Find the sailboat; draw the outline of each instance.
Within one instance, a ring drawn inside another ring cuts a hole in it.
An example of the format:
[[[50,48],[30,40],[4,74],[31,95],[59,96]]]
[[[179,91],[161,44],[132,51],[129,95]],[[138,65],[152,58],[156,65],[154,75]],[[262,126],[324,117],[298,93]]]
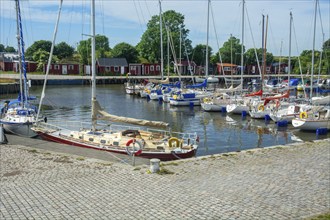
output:
[[[314,131],[318,129],[324,129],[329,130],[330,128],[330,107],[328,106],[313,106],[313,101],[312,97],[313,93],[313,83],[311,83],[310,95],[310,99],[312,106],[311,110],[309,111],[305,111],[300,113],[299,117],[292,119],[292,125],[296,128],[303,130],[307,130]],[[315,46],[316,19],[318,2],[317,0],[315,2],[314,23],[313,44],[312,55],[311,80],[309,81],[313,82],[314,68]]]
[[[21,14],[19,0],[16,0],[15,4],[16,4],[17,31],[19,62],[20,86],[20,91],[19,96],[17,100],[10,101],[6,101],[3,108],[1,110],[1,116],[0,123],[3,127],[5,131],[11,133],[22,136],[29,137],[34,137],[38,135],[31,129],[32,125],[36,122],[37,111],[36,107],[29,102],[31,98],[28,93],[28,83],[26,69],[25,56],[23,35],[21,18]]]
[[[132,155],[150,159],[155,158],[162,160],[172,160],[193,157],[197,151],[199,139],[196,133],[185,133],[173,132],[169,129],[162,129],[170,127],[168,123],[157,121],[150,121],[112,115],[103,110],[97,100],[96,94],[95,41],[95,0],[91,0],[91,31],[92,45],[91,49],[92,55],[92,86],[91,91],[92,95],[91,104],[92,109],[91,116],[91,124],[85,124],[79,121],[74,125],[68,126],[64,126],[65,122],[61,121],[59,124],[53,123],[47,123],[43,122],[37,123],[34,129],[43,139],[60,143],[76,146],[106,151],[116,153]],[[102,124],[101,120],[132,124],[128,126],[121,124]],[[131,126],[133,125],[138,125],[142,127]],[[152,128],[141,128],[146,126]]]

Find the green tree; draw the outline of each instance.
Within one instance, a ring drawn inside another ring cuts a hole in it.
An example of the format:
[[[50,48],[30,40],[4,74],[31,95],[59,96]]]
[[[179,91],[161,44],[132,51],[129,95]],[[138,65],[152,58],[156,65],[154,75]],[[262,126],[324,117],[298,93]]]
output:
[[[175,51],[171,51],[171,61],[173,61],[172,54],[176,54],[176,58],[179,59],[180,55],[179,53],[180,49],[180,35],[182,39],[181,52],[181,58],[186,58],[184,57],[190,56],[192,48],[191,41],[187,38],[189,30],[185,28],[183,15],[173,10],[169,10],[162,14],[162,31],[163,45],[162,45],[164,53],[165,53],[168,43],[168,35],[173,42],[174,50]],[[140,59],[145,59],[151,62],[161,62],[160,29],[160,19],[158,15],[154,15],[150,20],[147,25],[147,30],[143,34],[140,41],[136,47],[139,53]],[[187,51],[187,54],[184,52]]]
[[[0,52],[5,52],[5,48],[3,44],[0,44]]]
[[[224,63],[232,63],[240,66],[241,60],[242,45],[240,44],[240,40],[236,38],[233,36],[232,36],[227,40],[229,41],[224,42],[223,46],[220,48],[220,52],[223,64]],[[243,47],[243,51],[245,51],[245,47]]]
[[[127,62],[130,63],[136,63],[138,60],[138,53],[136,49],[132,46],[129,44],[123,42],[118,44],[112,49],[112,55],[113,57],[122,58],[126,58]]]
[[[202,44],[199,44],[195,46],[193,50],[192,59],[197,65],[204,66],[206,65],[206,45]],[[212,53],[212,49],[209,45],[208,47],[208,57],[210,57]]]
[[[58,44],[57,44],[54,49],[54,55],[55,55],[59,58],[57,59],[62,59],[70,57],[72,57],[72,56],[74,52],[74,48],[67,44],[68,43],[62,42]]]
[[[12,53],[16,52],[16,49],[15,48],[11,46],[7,46],[5,49],[6,52]]]
[[[109,45],[109,41],[107,37],[103,35],[96,35],[95,38],[95,42],[96,58],[103,58],[108,56],[109,54],[110,49]],[[77,49],[79,54],[81,58],[81,63],[84,64],[90,64],[91,58],[91,38],[90,38],[87,40],[80,41],[80,42]]]
[[[33,60],[37,62],[37,70],[39,71],[43,71],[43,69],[44,65],[48,63],[49,56],[49,52],[46,51],[42,49],[38,49],[38,50],[34,52],[33,56]],[[54,63],[58,61],[58,58],[54,55],[52,59],[53,64]]]
[[[245,62],[243,62],[247,65],[256,65],[258,63],[257,60],[255,53],[255,49],[253,48],[249,48],[244,55],[245,57]],[[271,65],[273,63],[274,57],[272,53],[266,52],[266,65]],[[256,49],[258,60],[261,67],[262,65],[263,49],[261,48],[257,49]]]
[[[41,40],[34,42],[30,47],[26,49],[26,51],[25,55],[28,60],[33,60],[37,62],[39,61],[33,59],[34,55],[36,52],[40,53],[40,51],[38,50],[44,51],[49,53],[51,49],[51,45],[52,45],[51,41]]]

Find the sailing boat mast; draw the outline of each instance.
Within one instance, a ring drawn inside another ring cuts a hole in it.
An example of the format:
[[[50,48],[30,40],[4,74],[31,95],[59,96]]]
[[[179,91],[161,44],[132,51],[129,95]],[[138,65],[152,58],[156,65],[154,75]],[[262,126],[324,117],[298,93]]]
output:
[[[161,0],[159,0],[159,10],[160,8],[159,16],[160,22],[159,20],[160,24],[160,41],[161,57],[161,76],[163,80],[164,74],[163,70],[164,66],[163,50],[163,41],[162,26],[162,13]]]
[[[243,78],[244,66],[243,68],[244,60],[244,16],[245,12],[244,14],[245,8],[245,0],[242,0],[242,37],[241,54],[241,84],[243,89]]]
[[[208,49],[209,32],[209,16],[210,4],[210,0],[208,0],[208,4],[207,17],[207,32],[206,47],[206,56],[205,56],[206,58],[205,73],[206,78],[208,75],[208,69],[209,71],[208,64],[208,58],[209,50],[208,52],[209,47]]]
[[[16,6],[17,34],[18,45],[19,61],[20,84],[20,96],[22,107],[24,107],[27,102],[28,98],[27,83],[26,68],[25,61],[25,57],[24,44],[22,26],[20,9],[19,0],[16,0]]]
[[[267,39],[268,23],[268,16],[267,14],[266,21],[266,26],[265,37],[263,49],[263,61],[262,76],[261,81],[262,81],[261,85],[261,89],[263,89],[264,76],[266,72],[266,51]]]
[[[92,116],[91,114],[92,122],[92,130],[95,131],[97,115],[96,104],[97,100],[96,99],[96,67],[95,48],[95,0],[91,0],[91,52],[92,52],[91,56],[92,78],[91,77],[92,85],[92,96],[91,100],[92,108]]]
[[[289,37],[289,52],[288,67],[288,86],[290,90],[290,83],[291,67],[291,41],[292,25],[293,18],[292,16],[292,12],[290,12],[290,30],[289,34],[290,32]]]
[[[19,96],[22,97],[23,87],[22,70],[21,54],[21,50],[20,35],[19,23],[18,12],[19,4],[18,0],[16,0],[15,4],[16,8],[16,15],[17,31],[17,39],[18,47],[19,63],[19,70],[20,78],[19,76],[20,82],[20,92]],[[21,101],[21,105],[24,106],[24,103],[22,98]]]
[[[313,40],[312,57],[312,62],[311,66],[312,64],[311,73],[311,80],[310,84],[311,82],[310,89],[310,100],[312,103],[313,87],[313,82],[314,68],[314,64],[315,48],[315,41],[316,25],[316,20],[317,10],[318,0],[315,1],[315,6],[314,23],[314,27]]]

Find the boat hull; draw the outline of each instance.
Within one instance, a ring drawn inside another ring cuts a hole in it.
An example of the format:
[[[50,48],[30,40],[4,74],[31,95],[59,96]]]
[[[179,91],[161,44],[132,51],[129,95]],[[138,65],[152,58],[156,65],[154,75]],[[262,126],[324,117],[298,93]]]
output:
[[[8,123],[0,122],[3,126],[4,130],[8,133],[11,133],[17,135],[31,138],[34,137],[38,136],[38,134],[31,129],[33,125],[32,123]]]
[[[314,131],[320,128],[328,128],[326,129],[330,130],[330,121],[329,119],[321,120],[312,120],[296,118],[292,120],[292,125],[296,128],[300,128],[298,129],[305,130]]]
[[[128,154],[126,150],[124,149],[120,149],[108,147],[103,147],[99,145],[94,145],[86,143],[79,142],[72,140],[68,139],[57,134],[48,133],[37,131],[38,135],[43,139],[48,141],[75,146],[93,149],[105,151],[115,153],[124,154]],[[162,161],[166,161],[182,159],[190,158],[195,156],[197,151],[197,149],[193,149],[185,153],[179,152],[174,152],[176,151],[168,152],[147,152],[142,150],[142,153],[137,156],[140,157],[150,159],[157,158],[161,160]]]

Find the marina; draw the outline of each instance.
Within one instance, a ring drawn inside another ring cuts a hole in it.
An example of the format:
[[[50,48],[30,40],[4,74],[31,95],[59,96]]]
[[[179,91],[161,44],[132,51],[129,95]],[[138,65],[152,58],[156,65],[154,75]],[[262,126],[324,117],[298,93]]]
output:
[[[221,112],[206,112],[202,110],[201,106],[172,106],[168,103],[140,98],[139,96],[126,94],[124,84],[106,84],[98,86],[97,94],[98,98],[107,112],[117,115],[149,120],[164,121],[170,124],[172,129],[179,132],[196,132],[199,138],[199,146],[195,156],[202,156],[228,152],[234,152],[249,149],[270,147],[281,144],[283,145],[298,142],[329,138],[329,134],[322,135],[318,135],[314,132],[301,131],[295,128],[290,124],[286,127],[280,127],[272,121],[267,121],[263,119],[253,119],[248,116],[244,117],[241,115],[231,115]],[[54,85],[47,87],[46,95],[42,109],[41,114],[49,120],[58,121],[65,123],[77,120],[82,122],[86,122],[90,121],[90,86],[84,85]],[[40,96],[41,92],[41,86],[33,86],[30,90],[31,95]],[[16,94],[2,96],[2,103],[5,99],[16,98]]]

